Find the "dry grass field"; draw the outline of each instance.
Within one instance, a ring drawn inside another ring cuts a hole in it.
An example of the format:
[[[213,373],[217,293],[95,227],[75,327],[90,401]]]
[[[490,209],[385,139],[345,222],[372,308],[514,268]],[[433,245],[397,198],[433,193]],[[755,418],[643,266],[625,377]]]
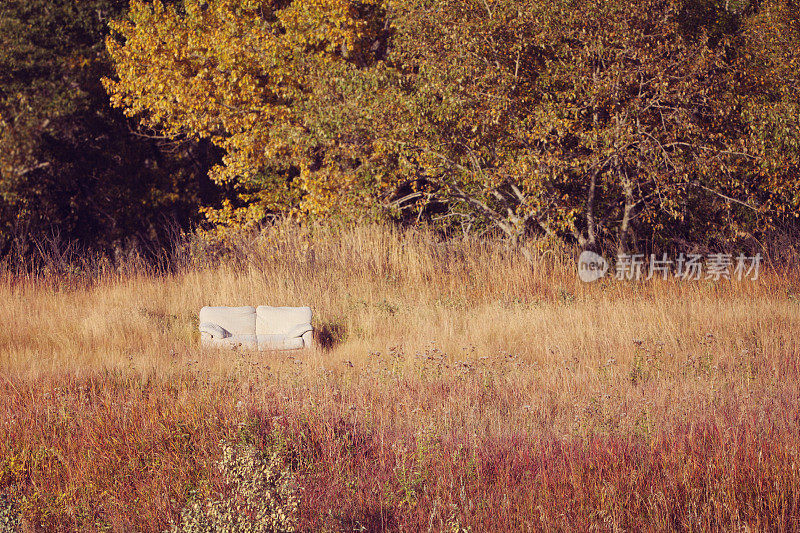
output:
[[[603,281],[585,285],[576,277],[574,252],[538,242],[528,245],[530,259],[492,239],[444,242],[425,232],[366,227],[339,231],[281,226],[219,261],[198,253],[176,272],[157,274],[128,268],[87,279],[66,275],[0,277],[0,519],[25,531],[165,531],[173,525],[187,531],[221,531],[221,522],[190,527],[185,510],[210,501],[241,505],[239,531],[267,531],[276,521],[256,521],[260,505],[282,516],[282,528],[308,531],[800,531],[800,272],[766,270],[757,281]],[[256,353],[200,350],[196,316],[202,305],[312,305],[319,348],[309,352]],[[265,482],[270,498],[252,498],[218,467],[225,448],[243,458],[254,448],[271,460]]]

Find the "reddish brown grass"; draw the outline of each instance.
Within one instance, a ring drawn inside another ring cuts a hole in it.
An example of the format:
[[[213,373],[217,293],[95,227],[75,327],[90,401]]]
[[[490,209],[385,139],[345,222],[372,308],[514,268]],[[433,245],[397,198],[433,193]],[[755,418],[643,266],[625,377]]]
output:
[[[29,531],[161,531],[177,520],[186,502],[226,492],[215,466],[222,442],[250,441],[265,449],[281,446],[301,487],[300,526],[305,531],[586,530],[767,531],[800,529],[800,384],[797,335],[800,330],[797,273],[771,271],[756,282],[603,282],[588,286],[576,281],[570,257],[530,246],[533,264],[495,241],[440,244],[431,235],[365,227],[336,235],[284,227],[242,250],[241,261],[194,267],[170,276],[124,275],[64,288],[51,280],[6,278],[0,287],[0,414],[0,491],[14,498]],[[317,329],[329,341],[329,348],[308,353],[238,353],[199,350],[194,327],[200,305],[221,303],[313,304]]]

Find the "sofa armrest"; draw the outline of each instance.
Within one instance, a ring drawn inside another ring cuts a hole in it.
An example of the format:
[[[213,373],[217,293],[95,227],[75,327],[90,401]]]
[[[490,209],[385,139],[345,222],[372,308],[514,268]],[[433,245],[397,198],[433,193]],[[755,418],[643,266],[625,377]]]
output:
[[[286,335],[287,338],[294,338],[303,336],[307,332],[313,329],[311,325],[306,323],[307,324],[300,324],[293,327]]]
[[[199,324],[199,328],[201,335],[205,333],[206,334],[210,335],[212,339],[221,339],[226,338],[231,336],[231,334],[219,325],[213,323],[207,322],[203,322]]]
[[[302,336],[304,347],[308,349],[313,348],[313,330],[308,330],[310,331],[305,332]]]

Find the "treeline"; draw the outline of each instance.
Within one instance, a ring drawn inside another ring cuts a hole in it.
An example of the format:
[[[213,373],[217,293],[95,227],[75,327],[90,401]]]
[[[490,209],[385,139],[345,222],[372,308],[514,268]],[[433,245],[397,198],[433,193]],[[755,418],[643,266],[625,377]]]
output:
[[[534,235],[547,235],[588,248],[647,249],[759,247],[779,234],[794,234],[800,197],[800,6],[789,0],[645,0],[633,3],[619,0],[207,0],[94,2],[9,2],[1,9],[4,63],[0,67],[0,129],[4,236],[58,226],[68,236],[102,235],[105,243],[136,233],[158,233],[159,219],[169,213],[182,227],[200,220],[223,234],[229,228],[256,227],[280,216],[351,221],[364,219],[433,224],[445,233],[496,231],[516,242]],[[111,33],[103,45],[108,20]]]

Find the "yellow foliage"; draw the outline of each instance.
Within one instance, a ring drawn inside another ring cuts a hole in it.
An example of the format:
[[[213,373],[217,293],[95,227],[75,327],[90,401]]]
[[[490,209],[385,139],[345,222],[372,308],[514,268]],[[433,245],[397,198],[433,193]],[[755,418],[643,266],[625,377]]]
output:
[[[371,20],[360,15],[370,3],[350,0],[296,0],[286,5],[272,0],[185,0],[183,11],[159,1],[132,0],[128,19],[111,23],[113,34],[106,43],[115,64],[117,79],[103,79],[113,105],[168,135],[208,138],[227,152],[223,162],[210,173],[216,183],[233,183],[244,206],[226,205],[220,210],[205,209],[211,222],[237,225],[253,223],[276,211],[327,212],[336,200],[329,187],[312,184],[309,179],[291,180],[293,173],[310,164],[310,157],[301,140],[306,131],[297,106],[309,98],[309,74],[363,53],[362,41],[374,30]],[[314,197],[315,191],[325,191],[321,197]],[[309,197],[303,204],[299,199]]]

